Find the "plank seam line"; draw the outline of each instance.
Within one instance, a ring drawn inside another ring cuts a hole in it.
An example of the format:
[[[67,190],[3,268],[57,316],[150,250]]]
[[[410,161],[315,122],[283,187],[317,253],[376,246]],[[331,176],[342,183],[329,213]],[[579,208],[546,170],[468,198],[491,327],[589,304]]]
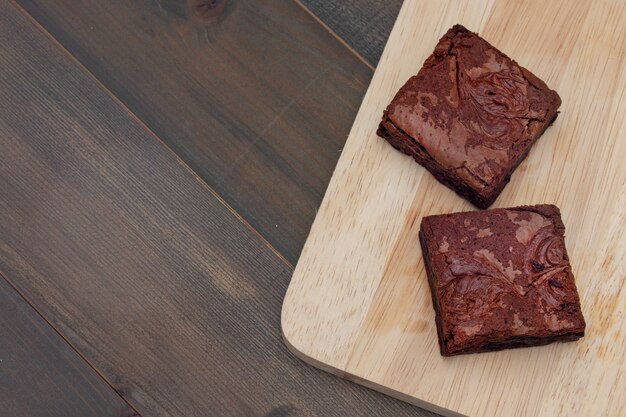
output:
[[[290,269],[294,271],[294,265],[288,260],[258,231],[246,220],[229,204],[177,154],[149,127],[115,95],[88,69],[67,49],[15,0],[10,0],[10,3],[21,13],[39,30],[46,36],[60,49],[94,81],[99,88],[103,91],[144,130],[151,136],[168,152],[173,155],[179,165],[193,176],[200,185],[208,191],[242,224],[247,228]]]
[[[70,340],[65,337],[61,332],[28,298],[7,276],[4,271],[0,271],[0,276],[18,294],[20,298],[30,306],[34,311],[69,347],[73,351],[95,372],[98,377],[104,381],[109,388],[113,390],[128,407],[130,407],[137,417],[141,417],[141,415],[135,407],[131,404],[129,400],[122,395],[105,376],[97,368],[94,364],[90,361],[72,344]]]
[[[301,0],[294,0],[294,2],[304,9],[304,11],[308,14],[324,28],[328,32],[345,47],[355,56],[371,70],[375,71],[376,68],[370,63],[359,53],[349,44],[332,29],[305,5],[303,4]]]

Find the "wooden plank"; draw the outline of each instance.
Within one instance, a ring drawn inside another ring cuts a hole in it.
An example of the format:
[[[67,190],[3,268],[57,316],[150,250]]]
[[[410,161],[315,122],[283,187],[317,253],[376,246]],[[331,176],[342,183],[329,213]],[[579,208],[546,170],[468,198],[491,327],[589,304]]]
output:
[[[138,415],[38,314],[7,282],[4,277],[0,276],[0,409],[5,416],[27,416],[31,417],[104,416],[131,417]]]
[[[283,313],[283,331],[293,350],[302,358],[341,375],[348,374],[370,386],[449,415],[506,416],[626,416],[626,319],[626,235],[626,173],[623,162],[626,158],[626,92],[626,3],[614,1],[529,1],[495,2],[422,0],[405,2],[334,174],[287,293]],[[554,203],[561,208],[566,229],[566,242],[588,327],[585,338],[575,343],[446,358],[439,355],[432,305],[418,239],[420,219],[425,215],[475,209],[423,169],[376,136],[376,128],[384,108],[408,77],[417,72],[441,35],[456,22],[468,26],[546,81],[564,99],[559,118],[534,147],[494,206],[509,207],[523,204]]]
[[[371,75],[371,71],[347,50],[299,6],[292,2],[247,2],[229,1],[207,2],[226,5],[218,16],[207,16],[208,10],[196,8],[198,0],[85,1],[78,3],[68,0],[53,3],[37,0],[24,0],[19,3],[33,16],[221,196],[293,264],[297,259]]]
[[[369,390],[365,390],[303,364],[286,350],[280,335],[280,306],[292,269],[231,213],[203,182],[136,121],[82,69],[14,7],[0,1],[0,268],[29,300],[140,413],[151,416],[315,416],[426,415],[420,410]]]
[[[402,4],[402,0],[389,0],[385,1],[373,0],[354,0],[350,1],[334,0],[297,0],[371,65],[376,67]]]

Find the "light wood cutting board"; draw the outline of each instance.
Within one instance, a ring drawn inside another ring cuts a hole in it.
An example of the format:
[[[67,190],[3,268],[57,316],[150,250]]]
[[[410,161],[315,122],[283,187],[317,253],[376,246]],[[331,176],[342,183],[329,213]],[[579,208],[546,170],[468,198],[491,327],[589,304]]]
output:
[[[282,318],[284,338],[294,354],[319,367],[423,407],[447,415],[492,416],[626,416],[626,406],[626,96],[626,7],[624,1],[497,1],[407,0],[404,4],[350,134],[298,264],[284,303]],[[475,209],[406,156],[402,155],[374,134],[382,112],[400,86],[418,70],[444,32],[457,22],[473,30],[546,81],[563,99],[560,116],[533,148],[493,207],[554,202],[561,208],[566,229],[566,241],[587,322],[587,335],[579,342],[445,358],[439,354],[431,300],[418,239],[419,222],[424,215]]]

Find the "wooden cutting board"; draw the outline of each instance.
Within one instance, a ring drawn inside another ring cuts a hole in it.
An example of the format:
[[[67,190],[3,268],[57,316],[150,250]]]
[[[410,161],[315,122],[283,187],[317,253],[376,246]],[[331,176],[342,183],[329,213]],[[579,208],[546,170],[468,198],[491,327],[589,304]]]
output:
[[[404,4],[350,134],[298,264],[284,302],[282,322],[285,341],[297,356],[323,369],[445,415],[500,416],[626,416],[626,408],[626,96],[626,7],[624,1],[497,1],[407,0]],[[561,208],[566,229],[566,241],[588,326],[585,338],[579,342],[445,358],[439,354],[431,300],[418,239],[419,222],[424,215],[475,209],[406,156],[402,155],[374,134],[382,112],[400,86],[418,70],[442,34],[456,22],[473,30],[546,81],[563,99],[560,116],[533,148],[493,207],[554,202]]]

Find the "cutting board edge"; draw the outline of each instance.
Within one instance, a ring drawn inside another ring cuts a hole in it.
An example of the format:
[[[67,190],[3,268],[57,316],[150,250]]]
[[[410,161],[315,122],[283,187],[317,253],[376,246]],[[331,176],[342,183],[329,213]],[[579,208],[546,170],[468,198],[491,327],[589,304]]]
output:
[[[427,402],[388,387],[361,376],[350,373],[321,361],[312,356],[308,355],[293,345],[286,335],[281,325],[283,340],[288,349],[293,355],[307,364],[316,368],[365,387],[382,393],[389,396],[441,415],[445,417],[470,417],[466,415],[461,414],[449,409],[438,406],[435,404]]]

